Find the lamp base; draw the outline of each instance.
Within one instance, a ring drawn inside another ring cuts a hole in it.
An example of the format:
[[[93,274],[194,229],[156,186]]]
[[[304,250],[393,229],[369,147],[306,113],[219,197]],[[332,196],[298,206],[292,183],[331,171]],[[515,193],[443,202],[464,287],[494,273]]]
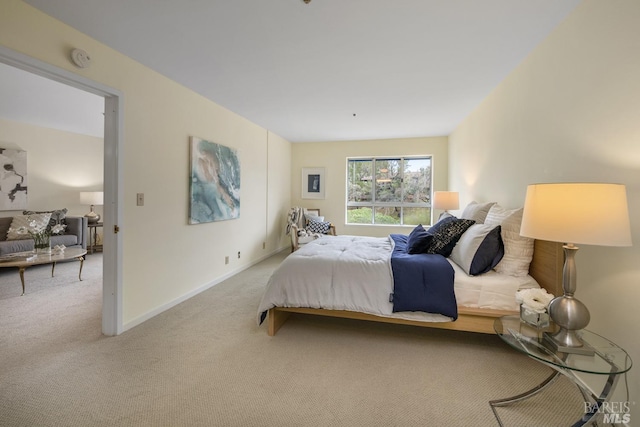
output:
[[[100,219],[100,215],[92,211],[91,212],[85,215],[85,216],[87,219],[88,224],[96,224],[98,223]]]
[[[547,332],[543,334],[544,343],[550,348],[556,352],[559,352],[571,354],[577,354],[589,356],[593,356],[595,354],[595,350],[585,342],[576,337],[575,338],[582,345],[568,345],[564,342],[562,342],[556,338],[557,334],[562,334],[563,332],[574,333],[576,332],[574,331],[561,330],[554,334]]]
[[[545,342],[549,344],[551,348],[558,352],[588,355],[594,355],[595,351],[589,346],[578,336],[577,331],[583,329],[589,324],[590,316],[588,309],[581,301],[577,300],[574,296],[576,289],[576,278],[575,255],[578,249],[575,245],[568,243],[563,246],[565,256],[565,260],[563,270],[563,295],[555,298],[549,303],[548,310],[551,320],[559,327],[558,331],[552,334],[544,333]]]

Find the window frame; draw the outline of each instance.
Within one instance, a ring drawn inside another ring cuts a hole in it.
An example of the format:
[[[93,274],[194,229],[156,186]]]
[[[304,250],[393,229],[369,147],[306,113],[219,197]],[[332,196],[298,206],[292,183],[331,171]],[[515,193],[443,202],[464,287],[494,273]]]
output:
[[[433,200],[434,155],[403,155],[399,156],[368,156],[346,157],[345,202],[345,225],[386,226],[414,226],[418,224],[404,224],[404,208],[429,208],[429,224],[422,225],[431,225],[433,221],[432,199]],[[405,191],[404,162],[407,160],[429,160],[430,165],[429,178],[430,187],[428,192],[429,196],[429,202],[403,202]],[[401,163],[400,171],[401,179],[401,201],[395,202],[376,202],[376,173],[377,169],[376,164],[377,161],[388,161],[390,160],[399,160]],[[349,201],[349,186],[350,182],[349,167],[352,161],[372,161],[371,201],[359,202],[353,202]],[[375,222],[376,210],[379,207],[400,207],[400,224],[384,224]],[[371,223],[357,223],[349,222],[349,208],[358,208],[367,207],[372,208]]]

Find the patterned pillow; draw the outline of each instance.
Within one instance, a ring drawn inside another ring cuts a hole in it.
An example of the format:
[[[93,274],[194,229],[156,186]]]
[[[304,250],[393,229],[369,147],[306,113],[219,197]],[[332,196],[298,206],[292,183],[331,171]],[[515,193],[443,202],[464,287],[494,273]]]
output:
[[[51,231],[52,227],[58,224],[66,225],[67,208],[62,208],[64,209],[49,211],[23,211],[23,215],[27,215],[42,214],[50,213],[51,215],[48,226],[47,227],[47,231]],[[64,234],[62,232],[57,234]]]
[[[326,234],[329,230],[331,223],[329,222],[318,221],[311,219],[308,223],[306,228],[308,232],[315,233]]]
[[[448,217],[439,221],[433,226],[429,228],[428,233],[434,236],[427,248],[426,253],[434,254],[438,254],[449,257],[453,249],[463,233],[476,222],[472,220],[460,219],[453,217]]]
[[[31,238],[27,230],[34,231],[40,231],[46,229],[50,220],[51,214],[49,213],[45,213],[39,214],[17,216],[13,217],[11,225],[7,233],[7,240],[23,240]]]

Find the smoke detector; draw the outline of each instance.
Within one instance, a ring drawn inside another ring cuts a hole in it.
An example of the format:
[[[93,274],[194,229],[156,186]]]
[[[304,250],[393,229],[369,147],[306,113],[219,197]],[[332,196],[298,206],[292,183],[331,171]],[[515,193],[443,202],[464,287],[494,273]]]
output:
[[[91,59],[87,52],[81,49],[76,48],[72,50],[71,55],[71,60],[77,67],[81,68],[85,68],[89,67],[91,63]]]

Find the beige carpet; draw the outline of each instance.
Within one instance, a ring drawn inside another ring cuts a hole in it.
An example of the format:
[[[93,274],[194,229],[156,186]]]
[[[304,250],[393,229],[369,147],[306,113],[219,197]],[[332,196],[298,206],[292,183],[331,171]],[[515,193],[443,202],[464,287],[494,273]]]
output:
[[[116,338],[100,336],[101,277],[101,254],[88,256],[81,283],[77,279],[78,263],[59,264],[52,280],[49,267],[27,269],[27,295],[21,297],[17,271],[0,271],[0,426],[493,426],[498,425],[487,401],[517,394],[539,383],[548,373],[548,369],[511,350],[495,336],[434,330],[336,319],[292,316],[275,337],[267,337],[265,326],[256,326],[256,310],[265,284],[271,272],[287,254],[282,252]],[[542,395],[499,411],[505,426],[563,426],[580,417],[582,397],[563,377]]]

